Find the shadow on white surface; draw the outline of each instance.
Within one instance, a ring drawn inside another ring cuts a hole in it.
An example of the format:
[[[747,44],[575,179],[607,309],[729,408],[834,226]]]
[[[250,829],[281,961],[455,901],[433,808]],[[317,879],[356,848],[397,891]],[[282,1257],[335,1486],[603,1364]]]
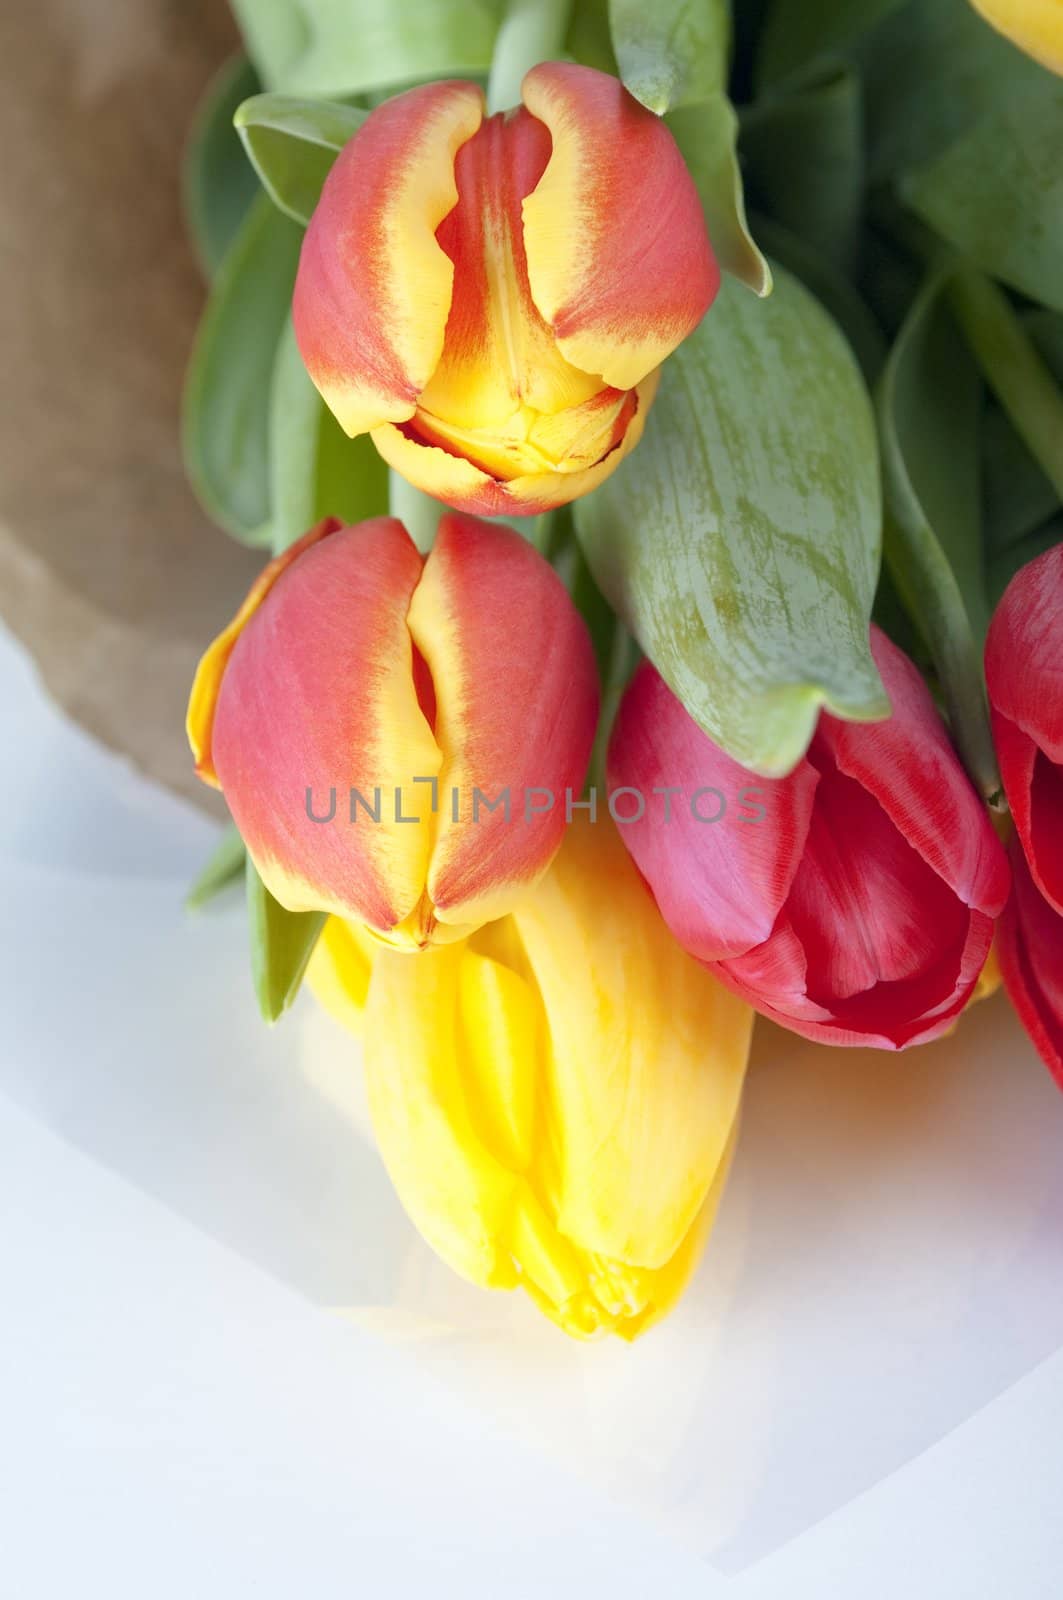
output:
[[[973,1011],[951,1041],[899,1057],[820,1050],[761,1024],[735,1168],[708,1255],[685,1303],[671,1320],[635,1347],[570,1345],[520,1297],[482,1294],[442,1269],[409,1227],[365,1134],[356,1047],[307,1000],[273,1033],[260,1027],[249,991],[240,902],[192,920],[182,914],[181,892],[212,830],[185,807],[144,784],[38,703],[4,646],[0,688],[21,680],[23,736],[35,739],[34,784],[2,799],[0,926],[4,1044],[0,1084],[24,1109],[218,1239],[322,1306],[342,1307],[516,1431],[731,1573],[757,1560],[925,1449],[1063,1345],[1063,1102],[1001,1000]]]

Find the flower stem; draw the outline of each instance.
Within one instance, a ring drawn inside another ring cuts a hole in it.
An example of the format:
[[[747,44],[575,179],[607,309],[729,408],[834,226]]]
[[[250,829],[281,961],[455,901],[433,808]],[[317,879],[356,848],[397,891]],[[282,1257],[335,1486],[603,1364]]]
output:
[[[1063,393],[1034,345],[1005,294],[983,274],[964,266],[953,275],[948,290],[951,304],[977,362],[1014,427],[1058,494],[1063,500]]]
[[[520,103],[520,89],[524,75],[531,67],[544,60],[555,59],[561,54],[567,29],[572,0],[508,0],[496,40],[487,89],[487,108],[489,113],[506,110]]]
[[[433,544],[439,518],[447,511],[447,507],[414,486],[392,469],[388,474],[389,514],[403,523],[421,554],[426,554]]]

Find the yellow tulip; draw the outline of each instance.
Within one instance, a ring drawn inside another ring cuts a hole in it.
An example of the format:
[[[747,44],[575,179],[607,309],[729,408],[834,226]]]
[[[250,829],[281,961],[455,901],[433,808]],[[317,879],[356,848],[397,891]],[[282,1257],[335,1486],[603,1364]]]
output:
[[[521,1287],[568,1334],[585,1339],[609,1331],[632,1340],[668,1310],[682,1293],[713,1220],[731,1156],[753,1012],[674,943],[610,822],[573,824],[550,870],[509,915],[461,942],[405,959],[333,918],[311,963],[310,980],[322,1002],[350,1028],[364,1022],[368,1102],[383,1157],[410,1217],[436,1252],[466,1279],[491,1288]]]
[[[987,22],[1019,48],[1057,74],[1063,74],[1063,0],[970,0],[975,8]]]

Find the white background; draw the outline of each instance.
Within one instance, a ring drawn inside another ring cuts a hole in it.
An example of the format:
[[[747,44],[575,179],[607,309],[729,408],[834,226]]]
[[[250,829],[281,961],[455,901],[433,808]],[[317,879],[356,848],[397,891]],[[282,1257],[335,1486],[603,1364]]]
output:
[[[56,716],[15,646],[0,638],[0,689],[9,761],[0,806],[0,1572],[4,1596],[219,1596],[616,1595],[804,1597],[1058,1596],[1063,1578],[1063,1102],[1000,1001],[973,1012],[952,1041],[898,1058],[819,1050],[761,1028],[738,1158],[711,1250],[681,1312],[635,1348],[569,1345],[516,1297],[483,1295],[439,1270],[407,1225],[366,1136],[351,1043],[306,1001],[275,1031],[259,1027],[248,988],[240,903],[188,920],[180,894],[211,843],[212,828],[190,809],[144,784]]]

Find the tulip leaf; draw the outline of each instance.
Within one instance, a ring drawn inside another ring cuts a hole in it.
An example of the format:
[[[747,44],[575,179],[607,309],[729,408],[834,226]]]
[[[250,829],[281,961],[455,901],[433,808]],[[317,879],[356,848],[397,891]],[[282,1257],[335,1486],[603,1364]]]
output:
[[[902,183],[903,196],[926,222],[982,269],[1048,306],[1063,308],[1063,81],[1037,68],[1022,94],[1004,97],[940,156],[907,176]]]
[[[758,102],[742,119],[741,145],[747,188],[769,214],[843,270],[849,270],[855,258],[863,192],[863,131],[860,81],[852,67],[835,61],[792,93]]]
[[[1059,384],[1063,387],[1063,314],[1043,309],[1033,309],[1025,314],[1023,319],[1028,332],[1040,354]]]
[[[340,150],[356,134],[368,115],[366,111],[338,102],[308,100],[281,94],[261,94],[243,102],[235,112],[234,123],[254,169],[273,202],[292,219],[305,226],[317,204],[325,180]]]
[[[275,1022],[294,1002],[313,951],[327,918],[324,912],[292,913],[281,906],[264,885],[249,857],[247,863],[247,894],[252,977],[261,1015],[269,1023]]]
[[[889,706],[870,653],[868,627],[878,573],[881,520],[878,461],[871,403],[854,357],[836,325],[804,286],[779,268],[774,295],[759,302],[727,279],[703,323],[667,362],[641,445],[604,485],[575,505],[577,531],[596,580],[638,642],[698,724],[735,759],[766,776],[790,771],[808,746],[821,706],[846,719],[873,720],[888,716]]]
[[[879,324],[858,292],[833,262],[808,243],[794,235],[775,221],[755,216],[754,220],[758,235],[773,258],[800,280],[817,298],[845,334],[859,363],[866,382],[870,385],[877,379],[887,355],[886,340]]]
[[[835,55],[851,46],[856,39],[902,5],[905,0],[772,0],[760,38],[756,77],[761,89],[775,86],[803,72],[822,57]]]
[[[215,275],[256,195],[257,187],[233,127],[233,117],[239,105],[259,88],[256,74],[245,56],[237,54],[218,71],[201,99],[185,150],[182,175],[184,207],[189,229],[208,280]]]
[[[1020,540],[990,556],[987,571],[987,585],[991,606],[995,608],[1011,580],[1022,568],[1047,550],[1063,543],[1063,512],[1049,519]]]
[[[390,4],[377,0],[233,0],[233,7],[249,52],[267,89],[296,94],[343,95],[414,80],[485,72],[490,64],[503,0],[406,0]]]
[[[1036,460],[1063,500],[1063,391],[1004,290],[981,273],[965,265],[952,272],[949,288],[951,303],[970,348],[987,381]]]
[[[185,906],[188,911],[199,910],[245,873],[246,850],[241,836],[233,823],[229,822],[223,830],[215,847],[186,895]]]
[[[609,16],[612,40],[621,79],[632,95],[659,116],[674,108],[704,100],[722,91],[726,83],[730,45],[730,5],[726,0],[642,0],[609,0]]]
[[[609,0],[580,0],[572,8],[568,32],[565,42],[565,52],[579,63],[616,76],[620,75],[612,42],[609,19]]]
[[[860,265],[857,280],[861,297],[880,325],[894,336],[899,329],[921,285],[923,276],[923,257],[914,255],[905,249],[888,224],[884,228],[877,224],[864,228],[861,242]]]
[[[275,350],[288,315],[301,237],[299,229],[261,194],[250,210],[217,275],[196,338],[185,386],[183,413],[183,446],[188,479],[208,513],[238,540],[255,546],[270,543],[269,448],[269,393]]]
[[[388,469],[367,434],[351,440],[343,432],[310,379],[300,355],[289,318],[277,348],[270,396],[270,459],[273,551],[278,554],[325,516],[335,516],[348,524],[388,512]]]
[[[986,551],[990,560],[1017,542],[1033,534],[1038,527],[1061,510],[1061,491],[1052,482],[1003,410],[992,407],[984,420],[982,433],[983,497]],[[1019,318],[1032,344],[1057,384],[1063,389],[1063,315],[1037,308]],[[1060,401],[1056,397],[1050,410],[1054,413]]]
[[[770,267],[751,236],[747,223],[742,178],[737,156],[738,121],[728,98],[722,92],[671,112],[666,120],[697,186],[712,246],[721,267],[760,296],[769,294],[772,286]]]
[[[984,542],[988,560],[1026,538],[1059,507],[1059,496],[1002,410],[992,407],[984,417],[981,439],[983,498]]]
[[[895,585],[930,649],[955,741],[973,780],[987,799],[995,797],[1000,786],[988,725],[981,658],[988,613],[981,536],[978,426],[982,400],[981,378],[946,304],[950,268],[932,275],[919,294],[887,360],[877,394],[886,502],[885,557]]]
[[[879,25],[855,38],[852,53],[861,70],[866,118],[868,176],[873,181],[882,181],[940,157],[952,144],[1009,101],[1020,104],[1048,74],[986,24],[966,0],[910,0],[901,8],[892,8]],[[993,145],[988,165],[994,168],[1005,152]]]

